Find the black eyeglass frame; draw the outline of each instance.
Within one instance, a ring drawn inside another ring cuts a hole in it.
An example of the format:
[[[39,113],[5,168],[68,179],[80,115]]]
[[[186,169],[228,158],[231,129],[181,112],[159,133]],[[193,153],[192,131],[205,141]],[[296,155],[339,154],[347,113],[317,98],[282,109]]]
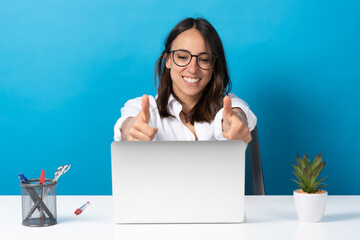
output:
[[[199,68],[205,70],[209,70],[213,68],[215,64],[217,57],[215,55],[208,53],[203,53],[196,55],[192,55],[188,50],[182,49],[179,49],[175,50],[170,50],[167,52],[172,53],[173,62],[178,66],[180,67],[184,67],[188,66],[191,62],[193,57],[196,57],[196,63]],[[185,65],[180,65],[175,62],[174,56],[175,52],[177,52],[180,51],[187,52],[191,57],[189,62]],[[214,60],[211,67],[209,68],[203,68],[199,65],[198,58],[199,56],[203,55],[206,54],[212,57],[213,57]]]

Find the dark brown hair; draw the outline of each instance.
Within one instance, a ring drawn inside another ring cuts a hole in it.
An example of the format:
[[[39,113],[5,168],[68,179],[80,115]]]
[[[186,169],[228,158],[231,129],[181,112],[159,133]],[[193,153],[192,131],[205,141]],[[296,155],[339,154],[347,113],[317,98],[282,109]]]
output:
[[[194,124],[194,122],[210,122],[214,119],[217,112],[221,109],[223,97],[231,91],[231,82],[228,73],[228,69],[222,42],[218,34],[212,25],[206,20],[202,18],[186,18],[177,24],[168,35],[165,42],[165,48],[155,64],[154,75],[155,85],[157,78],[159,79],[157,104],[160,116],[163,117],[174,117],[167,110],[168,101],[170,94],[173,94],[176,99],[179,100],[175,95],[172,88],[172,81],[170,75],[170,69],[166,68],[165,65],[166,60],[164,56],[171,50],[171,44],[178,35],[187,30],[194,28],[198,30],[204,39],[207,47],[211,53],[216,57],[215,65],[212,69],[212,78],[203,91],[201,98],[185,117],[187,122]]]

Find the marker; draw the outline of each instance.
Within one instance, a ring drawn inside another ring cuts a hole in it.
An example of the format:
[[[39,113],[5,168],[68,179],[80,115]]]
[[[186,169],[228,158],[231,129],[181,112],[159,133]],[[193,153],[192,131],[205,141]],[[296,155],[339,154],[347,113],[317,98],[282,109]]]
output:
[[[87,202],[79,208],[75,210],[77,211],[73,212],[76,214],[74,215],[78,215],[82,213],[90,204],[89,200],[88,202]]]
[[[28,181],[28,179],[21,173],[19,173],[18,176],[22,184],[23,183],[27,183]]]

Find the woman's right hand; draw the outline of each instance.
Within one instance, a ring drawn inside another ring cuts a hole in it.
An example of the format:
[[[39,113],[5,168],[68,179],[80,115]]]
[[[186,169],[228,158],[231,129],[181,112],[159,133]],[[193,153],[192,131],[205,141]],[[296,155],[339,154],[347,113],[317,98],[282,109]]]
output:
[[[150,120],[150,113],[149,109],[150,105],[149,102],[149,98],[147,95],[143,95],[142,98],[142,108],[138,115],[135,117],[130,117],[125,120],[122,127],[121,132],[122,138],[123,140],[132,141],[149,141],[153,140],[158,130],[157,128],[153,128],[148,125],[148,124]]]

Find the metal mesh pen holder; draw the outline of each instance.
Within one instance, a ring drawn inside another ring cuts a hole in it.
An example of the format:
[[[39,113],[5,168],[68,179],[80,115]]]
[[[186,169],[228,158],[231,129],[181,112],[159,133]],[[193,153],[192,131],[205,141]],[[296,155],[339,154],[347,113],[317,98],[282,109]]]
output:
[[[22,224],[26,226],[37,227],[49,226],[57,224],[56,197],[56,188],[57,182],[53,182],[52,179],[46,179],[44,184],[38,184],[40,179],[31,179],[26,183],[20,183],[21,188],[22,200]]]

